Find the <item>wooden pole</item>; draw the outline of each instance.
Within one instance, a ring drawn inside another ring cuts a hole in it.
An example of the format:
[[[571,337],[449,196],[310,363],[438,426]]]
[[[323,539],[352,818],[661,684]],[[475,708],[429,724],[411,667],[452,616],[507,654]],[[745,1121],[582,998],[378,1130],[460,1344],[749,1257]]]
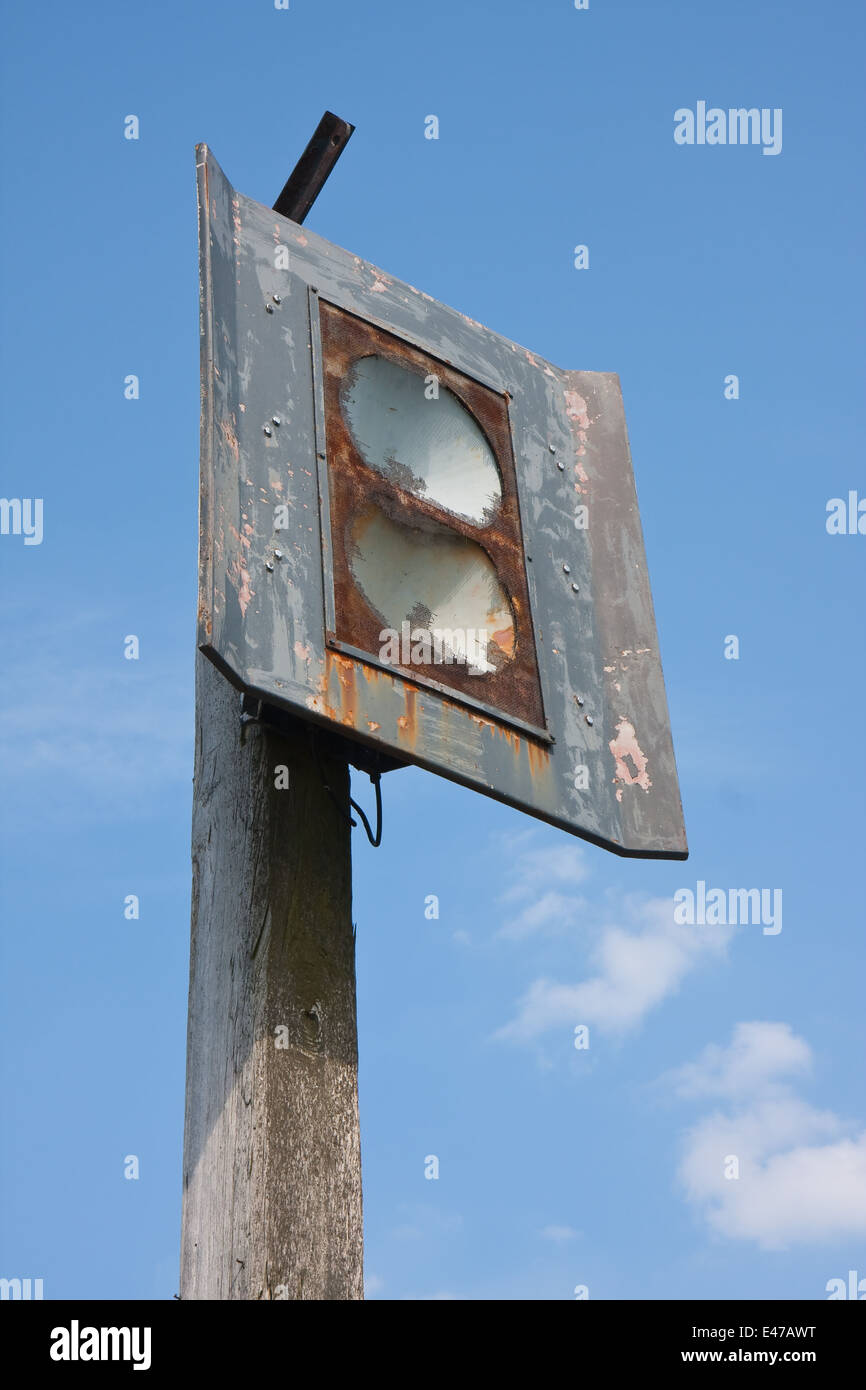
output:
[[[357,1087],[357,1040],[350,844],[348,767],[344,759],[312,752],[308,732],[302,724],[284,730],[240,718],[240,695],[200,652],[196,672],[196,739],[193,826],[193,890],[184,1158],[181,1299],[363,1299],[361,1170]]]

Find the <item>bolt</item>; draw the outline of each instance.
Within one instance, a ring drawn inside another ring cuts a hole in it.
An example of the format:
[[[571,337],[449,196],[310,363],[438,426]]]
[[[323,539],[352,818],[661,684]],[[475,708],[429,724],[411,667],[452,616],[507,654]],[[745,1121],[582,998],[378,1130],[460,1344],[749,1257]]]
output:
[[[565,574],[570,574],[570,566],[567,564],[563,564],[562,569]]]
[[[579,585],[573,582],[571,586],[573,592],[578,594],[579,590]]]
[[[283,557],[283,552],[280,550],[274,550],[274,556],[276,560],[280,561]]]
[[[565,464],[561,460],[557,460],[557,468],[561,471],[565,471]]]
[[[266,424],[263,428],[263,433],[268,437],[272,437],[272,432],[271,428]]]
[[[281,424],[281,418],[276,415],[271,417],[273,425],[279,427]]]
[[[594,722],[592,716],[586,714],[585,721],[587,725],[592,726]]]
[[[268,303],[265,307],[267,313],[272,314],[274,313],[274,308],[272,304]]]
[[[267,560],[265,567],[267,571],[272,572],[274,571],[274,564]]]
[[[326,457],[325,451],[317,451],[317,458],[324,460]]]
[[[578,696],[576,699],[577,706],[582,708],[584,704],[584,700]]]
[[[549,451],[552,453],[556,453],[556,446],[553,444],[549,444]]]
[[[274,304],[280,305],[282,301],[280,295],[274,294],[272,297]]]

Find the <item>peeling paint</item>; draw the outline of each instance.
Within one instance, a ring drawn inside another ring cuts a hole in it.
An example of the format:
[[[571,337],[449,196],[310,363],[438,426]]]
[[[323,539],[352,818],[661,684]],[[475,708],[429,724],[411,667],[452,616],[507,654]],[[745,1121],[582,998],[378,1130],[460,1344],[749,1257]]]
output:
[[[569,419],[577,422],[580,428],[585,431],[589,429],[589,423],[588,409],[585,399],[579,393],[567,390],[563,393],[566,405],[566,414]]]
[[[233,424],[228,421],[224,420],[220,422],[220,430],[226,443],[236,462],[239,460],[239,446]]]
[[[237,563],[237,571],[240,582],[237,589],[238,602],[244,618],[253,594],[250,584],[250,575],[239,560]]]
[[[638,744],[634,727],[626,718],[621,717],[617,725],[617,737],[609,742],[610,749],[616,761],[617,780],[641,787],[644,791],[648,791],[652,785],[647,769],[647,760]],[[619,792],[616,799],[621,800]]]

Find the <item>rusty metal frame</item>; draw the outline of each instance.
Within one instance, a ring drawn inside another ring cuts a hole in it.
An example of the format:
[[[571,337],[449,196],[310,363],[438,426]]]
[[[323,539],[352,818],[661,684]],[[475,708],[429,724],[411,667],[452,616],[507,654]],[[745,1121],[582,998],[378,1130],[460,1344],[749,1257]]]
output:
[[[563,370],[234,190],[205,146],[197,150],[200,213],[202,366],[199,646],[238,688],[276,708],[319,725],[394,762],[415,763],[624,856],[681,859],[688,854],[619,381],[614,374]],[[327,643],[329,542],[325,429],[313,385],[320,340],[310,313],[313,288],[322,297],[507,397],[531,609],[548,742],[489,709],[485,711]],[[275,247],[289,251],[289,269],[277,264]],[[276,530],[279,506],[288,525]],[[585,530],[576,509],[588,508]]]
[[[488,524],[473,525],[422,499],[408,497],[400,487],[361,468],[370,498],[385,493],[407,521],[418,514],[438,523],[442,517],[452,533],[470,539],[487,553],[507,593],[515,622],[515,652],[512,663],[486,681],[484,698],[467,686],[471,679],[459,668],[440,673],[438,668],[418,665],[409,668],[381,661],[370,643],[366,646],[340,635],[341,617],[336,604],[338,563],[343,588],[349,587],[339,527],[333,525],[335,496],[339,513],[346,511],[338,500],[345,497],[346,482],[339,469],[340,452],[356,454],[343,421],[333,424],[329,447],[324,361],[325,341],[316,289],[310,289],[311,333],[317,433],[316,440],[323,539],[323,578],[325,586],[326,640],[331,647],[371,663],[482,711],[550,744],[554,738],[545,725],[526,570],[507,395],[457,372],[416,344],[407,344],[382,326],[359,320],[341,305],[326,300],[327,318],[334,319],[334,311],[360,325],[353,334],[393,359],[435,368],[442,382],[455,393],[489,439],[503,481],[503,495],[499,516]],[[493,414],[499,415],[494,429],[488,427]],[[479,414],[479,392],[486,395]],[[339,412],[332,398],[332,417]]]

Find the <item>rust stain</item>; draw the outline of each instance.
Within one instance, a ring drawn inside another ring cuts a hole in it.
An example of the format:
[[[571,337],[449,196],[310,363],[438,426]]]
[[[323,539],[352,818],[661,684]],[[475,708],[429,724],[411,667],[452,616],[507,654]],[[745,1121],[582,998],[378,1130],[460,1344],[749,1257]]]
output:
[[[338,670],[338,679],[340,690],[341,723],[354,728],[357,697],[355,682],[356,667],[354,662],[344,660],[340,662],[340,666]]]
[[[617,737],[609,742],[610,749],[616,761],[616,780],[632,785],[637,785],[648,792],[652,784],[647,772],[647,760],[638,744],[634,727],[625,717],[620,717],[617,726]],[[621,800],[619,792],[616,799]]]
[[[531,778],[535,781],[550,774],[551,768],[551,755],[548,746],[538,743],[532,738],[522,737],[514,730],[505,725],[471,712],[461,709],[460,713],[467,714],[471,721],[482,731],[487,730],[507,743],[514,757],[515,762],[519,764],[522,760],[524,746]]]
[[[417,705],[418,687],[404,683],[403,691],[404,705],[405,712],[397,718],[397,725],[411,747],[415,747],[417,743],[418,730],[417,719]]]
[[[531,775],[534,781],[544,776],[548,776],[551,771],[551,756],[550,751],[545,745],[537,744],[531,740],[526,740],[527,753]]]
[[[204,627],[204,631],[209,638],[212,634],[212,618],[204,598],[199,599],[198,612],[199,624]]]
[[[402,696],[403,710],[396,719],[400,743],[415,752],[419,733],[419,715],[425,708],[418,698],[424,693],[419,687],[378,668],[357,661],[326,647],[324,668],[319,679],[318,690],[305,698],[308,708],[346,726],[360,728],[363,721],[372,734],[378,732],[381,726],[377,721],[367,718],[362,721],[358,711],[357,682],[360,675],[367,685],[386,684]],[[552,770],[551,753],[548,747],[520,734],[508,726],[440,696],[439,701],[445,715],[453,711],[468,719],[480,730],[505,741],[518,765],[522,763],[524,746],[530,775],[533,781],[550,776]],[[294,651],[305,660],[309,659],[308,651],[296,642]],[[331,703],[334,677],[338,683],[338,706]]]
[[[310,708],[334,721],[355,728],[355,709],[356,703],[355,680],[356,666],[354,662],[338,653],[326,648],[324,669],[320,678],[318,692],[307,697],[306,704]],[[330,703],[330,691],[332,676],[336,676],[339,692],[338,697],[339,709]],[[296,654],[300,655],[299,649],[300,643],[295,643]]]
[[[486,719],[474,713],[469,712],[469,719],[482,730],[486,728],[493,730],[497,727],[492,720]],[[450,702],[444,702],[449,709],[456,709],[457,707],[450,704]]]

